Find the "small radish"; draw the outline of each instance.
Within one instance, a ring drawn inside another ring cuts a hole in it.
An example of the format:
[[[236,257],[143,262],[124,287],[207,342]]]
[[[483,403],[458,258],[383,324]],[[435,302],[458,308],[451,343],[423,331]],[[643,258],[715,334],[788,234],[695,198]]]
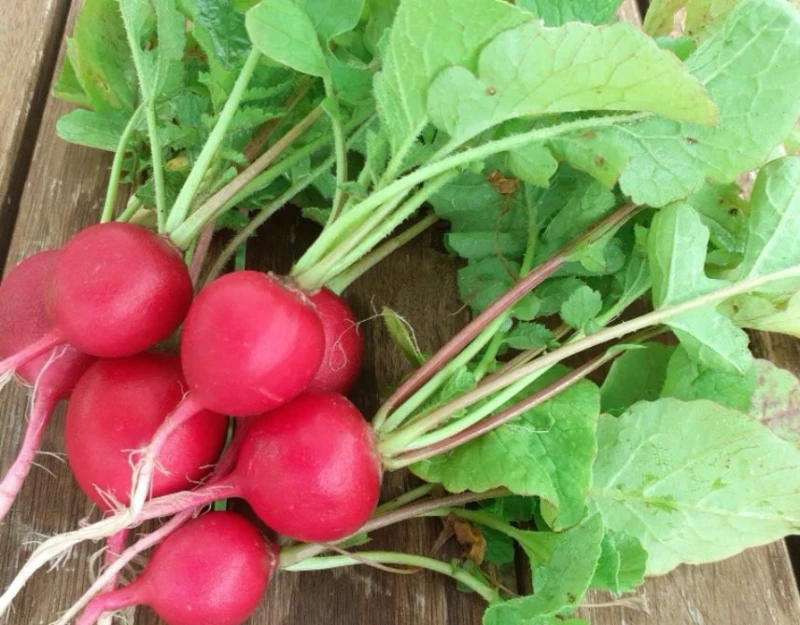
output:
[[[190,277],[178,251],[168,240],[137,225],[113,222],[91,226],[74,235],[62,248],[53,269],[46,297],[47,309],[54,328],[0,362],[0,375],[61,344],[67,343],[87,354],[102,357],[121,357],[141,352],[165,338],[180,324],[191,302],[193,292]]]
[[[92,625],[103,613],[138,604],[148,604],[168,625],[239,625],[255,610],[278,563],[278,547],[262,537],[257,528],[242,516],[232,512],[223,511],[207,513],[189,522],[169,536],[156,548],[142,573],[129,585],[101,595],[92,600],[78,621],[78,625]]]
[[[69,403],[65,423],[65,444],[68,463],[77,482],[86,495],[102,509],[109,510],[113,500],[127,505],[132,477],[131,453],[147,444],[169,414],[182,399],[185,389],[178,356],[146,353],[125,358],[98,360],[80,379]],[[158,470],[153,481],[152,495],[157,496],[189,488],[204,476],[218,457],[223,445],[227,429],[227,417],[205,410],[199,419],[176,428],[167,439],[158,456]]]
[[[172,429],[192,418],[203,409],[239,417],[255,415],[275,408],[296,396],[306,388],[319,368],[325,350],[325,338],[320,319],[302,291],[281,283],[278,278],[255,271],[239,271],[219,277],[202,289],[194,300],[186,317],[181,334],[181,364],[190,391],[155,435],[142,460],[136,482],[132,487],[131,515],[135,517],[140,511],[149,491],[156,456]]]
[[[25,384],[33,387],[31,411],[19,453],[0,483],[0,520],[8,512],[30,470],[47,422],[57,403],[68,397],[79,378],[94,359],[79,352],[71,346],[54,348],[18,366],[14,372]],[[56,250],[47,250],[29,256],[10,271],[0,286],[0,357],[14,354],[53,329],[43,305],[46,285],[59,254]]]
[[[235,469],[225,478],[192,491],[150,501],[135,515],[128,510],[68,533],[49,538],[37,547],[0,598],[0,614],[4,613],[30,577],[54,558],[83,541],[104,539],[125,528],[150,519],[179,514],[222,498],[243,498],[264,521],[274,524],[274,529],[298,540],[336,541],[358,530],[371,515],[378,501],[381,479],[381,466],[371,428],[358,411],[345,397],[330,393],[308,393],[250,422],[246,430]]]
[[[325,352],[322,363],[307,390],[312,391],[327,391],[345,394],[351,389],[359,373],[363,356],[363,342],[355,314],[344,299],[327,288],[323,287],[309,296],[321,321],[325,337]]]
[[[320,319],[301,291],[283,283],[277,277],[254,271],[240,271],[225,275],[212,282],[198,294],[187,315],[181,335],[181,361],[189,387],[199,404],[209,409],[238,416],[256,415],[274,408],[298,395],[307,387],[320,367],[325,347],[325,337]]]
[[[355,532],[368,520],[378,502],[381,480],[381,461],[376,451],[373,432],[357,408],[344,397],[333,393],[308,393],[260,418],[246,434],[234,475],[241,486],[242,494],[262,521],[276,531],[297,540],[310,541],[334,541]]]

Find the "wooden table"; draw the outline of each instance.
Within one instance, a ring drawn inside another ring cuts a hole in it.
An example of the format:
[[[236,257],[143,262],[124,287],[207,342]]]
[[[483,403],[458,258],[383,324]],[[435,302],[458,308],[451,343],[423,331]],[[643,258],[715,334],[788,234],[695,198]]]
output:
[[[29,253],[62,243],[73,232],[97,219],[109,164],[106,155],[66,144],[55,136],[55,121],[69,107],[48,97],[49,86],[63,50],[62,37],[75,15],[78,3],[67,0],[0,0],[0,66],[3,80],[0,89],[0,268],[12,266]],[[583,610],[594,625],[787,625],[800,623],[800,600],[784,542],[778,542],[717,564],[682,568],[664,578],[650,580],[637,594],[647,608],[588,607]],[[338,572],[278,575],[251,624],[289,625],[470,625],[479,623],[482,606],[477,598],[459,593],[449,581],[427,573],[399,577],[361,567]],[[355,285],[347,294],[360,318],[367,318],[385,304],[400,312],[411,322],[424,349],[436,348],[466,320],[456,298],[453,262],[438,248],[435,236],[428,236],[394,255]],[[79,520],[96,513],[74,485],[64,463],[52,455],[42,455],[11,513],[0,528],[0,583],[4,586],[26,557],[25,543],[74,527]],[[74,599],[90,580],[87,558],[93,547],[86,545],[74,552],[59,571],[36,575],[17,602],[8,625],[43,625]],[[397,379],[407,368],[378,321],[364,323],[368,358],[354,400],[368,413],[375,408],[379,391]],[[253,267],[284,271],[315,232],[284,214],[251,246],[248,262]],[[394,546],[421,553],[429,552],[441,528],[437,520],[409,522],[383,531],[376,536],[376,548]],[[0,411],[7,426],[0,430],[0,469],[4,469],[18,445],[27,400],[24,391],[7,389],[0,400]],[[755,337],[757,351],[782,366],[800,370],[800,349],[796,342],[780,337]],[[48,430],[44,443],[45,452],[61,452],[60,415]],[[387,496],[414,483],[407,474],[391,474],[387,480]],[[140,610],[135,623],[153,625],[158,621],[149,611]],[[597,605],[609,599],[595,594],[586,600]]]

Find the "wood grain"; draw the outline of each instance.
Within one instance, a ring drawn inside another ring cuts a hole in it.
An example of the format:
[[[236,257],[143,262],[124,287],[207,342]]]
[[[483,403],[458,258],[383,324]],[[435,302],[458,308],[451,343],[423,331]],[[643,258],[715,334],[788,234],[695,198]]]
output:
[[[63,31],[70,0],[0,0],[0,65],[2,69],[3,85],[0,89],[0,272],[8,248],[16,214],[40,124],[56,56]]]
[[[278,575],[250,625],[378,625],[478,625],[482,606],[473,596],[460,594],[449,581],[432,575],[394,576],[362,567],[337,572]],[[800,604],[783,542],[750,551],[725,562],[699,567],[683,567],[667,577],[650,580],[641,591],[651,612],[612,608],[586,609],[595,625],[784,625],[800,622]],[[387,260],[356,284],[347,295],[363,323],[368,356],[354,399],[367,414],[376,407],[381,392],[409,369],[399,353],[391,345],[379,320],[371,318],[386,304],[409,319],[423,348],[435,349],[466,319],[456,297],[453,262],[437,249],[437,237],[430,234]],[[46,104],[26,184],[21,185],[19,215],[8,255],[10,264],[32,252],[64,241],[70,234],[97,218],[106,182],[108,162],[105,155],[61,142],[54,134],[55,119],[68,108],[51,100]],[[50,456],[41,456],[42,469],[35,469],[23,490],[21,498],[0,529],[0,585],[7,583],[28,552],[19,546],[41,534],[49,535],[72,528],[93,510],[74,485],[64,464]],[[17,602],[7,625],[45,625],[78,594],[91,578],[87,558],[92,549],[88,545],[75,551],[60,571],[37,575]],[[251,267],[284,271],[316,232],[288,213],[277,216],[250,246],[248,258]],[[428,553],[438,534],[440,525],[434,520],[420,520],[385,530],[375,535],[374,546]],[[0,430],[0,470],[16,450],[27,402],[24,391],[5,392],[0,400],[0,412],[8,425]],[[795,341],[781,337],[757,337],[758,350],[781,365],[800,371],[800,349]],[[414,483],[407,474],[393,474],[386,478],[386,497]],[[43,449],[49,452],[61,452],[58,418],[48,430]],[[137,611],[136,625],[154,625],[159,622],[147,609]],[[0,91],[0,112],[16,114],[24,105],[12,110],[4,89]],[[40,46],[44,58],[48,43],[41,39]],[[30,20],[19,28],[37,29]],[[591,602],[605,601],[606,597],[592,596]]]

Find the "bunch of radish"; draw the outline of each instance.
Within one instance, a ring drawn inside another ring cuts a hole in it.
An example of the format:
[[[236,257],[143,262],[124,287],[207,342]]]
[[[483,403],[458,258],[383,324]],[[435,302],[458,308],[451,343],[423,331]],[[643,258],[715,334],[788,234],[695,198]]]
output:
[[[133,224],[109,223],[90,227],[73,236],[61,249],[36,253],[11,270],[0,288],[0,367],[33,387],[33,409],[20,454],[2,484],[2,513],[9,509],[31,465],[47,419],[57,401],[69,397],[64,433],[68,464],[79,486],[94,503],[111,514],[127,509],[118,532],[135,523],[146,499],[189,489],[206,478],[225,447],[228,416],[245,417],[227,453],[228,476],[221,462],[208,486],[216,499],[219,492],[246,498],[263,521],[282,534],[301,540],[336,540],[357,530],[369,517],[378,501],[382,471],[369,425],[345,396],[358,372],[363,350],[354,315],[343,299],[324,288],[308,294],[287,279],[254,271],[238,271],[213,280],[194,297],[190,276],[177,249],[166,238]],[[102,606],[122,605],[149,585],[142,582],[108,596]],[[255,529],[239,518],[228,528],[234,539],[254,541]],[[181,326],[179,356],[155,349]],[[159,563],[179,539],[177,535],[158,552],[152,566],[159,571]],[[262,590],[275,563],[273,558],[253,588]],[[231,618],[213,622],[238,623],[244,613],[233,609]],[[185,623],[181,616],[165,616],[170,623]],[[193,494],[192,509],[203,494],[203,488]]]

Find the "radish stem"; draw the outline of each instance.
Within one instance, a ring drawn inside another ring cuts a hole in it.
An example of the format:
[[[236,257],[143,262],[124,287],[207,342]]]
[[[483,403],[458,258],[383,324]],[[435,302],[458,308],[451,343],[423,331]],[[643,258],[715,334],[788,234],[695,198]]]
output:
[[[121,136],[119,142],[112,164],[107,192],[100,221],[102,223],[108,222],[112,219],[118,190],[122,167],[124,159],[130,139],[141,118],[143,111],[141,104],[133,113],[125,127]]]

